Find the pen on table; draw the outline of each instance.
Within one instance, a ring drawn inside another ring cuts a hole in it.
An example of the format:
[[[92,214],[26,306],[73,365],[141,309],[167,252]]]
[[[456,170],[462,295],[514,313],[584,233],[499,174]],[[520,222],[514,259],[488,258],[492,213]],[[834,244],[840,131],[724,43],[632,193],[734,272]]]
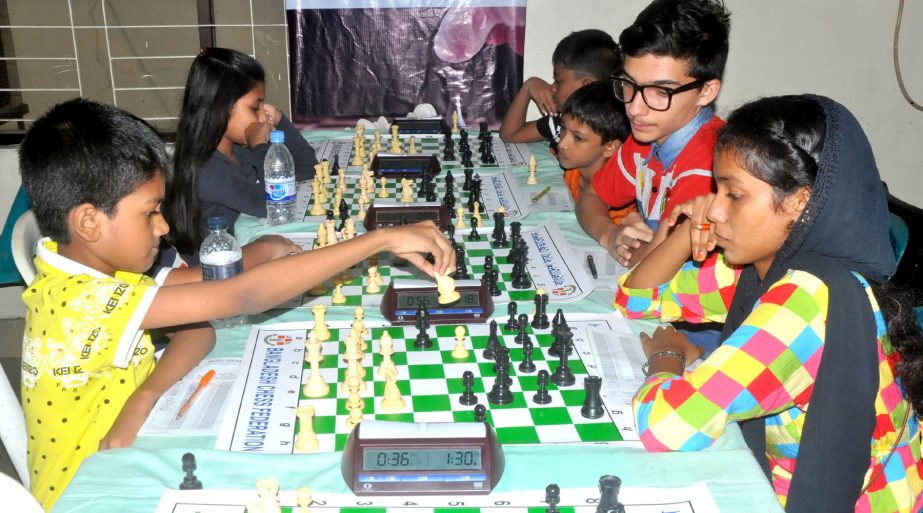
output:
[[[598,280],[598,273],[592,255],[587,255],[586,260],[587,265],[590,271],[593,278]]]
[[[177,420],[181,418],[188,410],[195,399],[209,383],[215,375],[215,370],[211,369],[201,378],[197,387],[189,397],[176,415]]]
[[[546,188],[539,192],[536,196],[531,199],[532,203],[536,203],[550,191],[551,187],[552,186],[547,186]]]

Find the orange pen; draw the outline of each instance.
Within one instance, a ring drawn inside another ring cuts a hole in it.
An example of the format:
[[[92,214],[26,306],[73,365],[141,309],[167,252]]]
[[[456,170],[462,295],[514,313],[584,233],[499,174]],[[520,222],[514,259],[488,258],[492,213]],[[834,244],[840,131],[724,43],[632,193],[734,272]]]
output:
[[[215,370],[210,370],[201,378],[197,387],[189,397],[176,415],[177,420],[181,418],[188,410],[195,399],[209,383],[215,375]]]

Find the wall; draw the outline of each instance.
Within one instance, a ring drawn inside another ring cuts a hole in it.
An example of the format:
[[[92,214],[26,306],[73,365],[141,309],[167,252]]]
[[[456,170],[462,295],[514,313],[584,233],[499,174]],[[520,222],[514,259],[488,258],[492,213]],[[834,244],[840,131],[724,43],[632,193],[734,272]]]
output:
[[[896,196],[915,205],[923,206],[923,181],[918,178],[923,166],[920,149],[923,144],[923,112],[913,109],[901,96],[895,76],[892,58],[892,44],[898,1],[832,0],[777,0],[770,2],[747,0],[725,0],[732,16],[730,53],[719,101],[719,113],[725,115],[736,106],[760,96],[810,92],[829,96],[847,105],[863,125],[871,141],[882,176]],[[571,31],[589,28],[605,29],[616,38],[647,4],[649,0],[582,0],[578,2],[561,2],[557,0],[528,0],[524,77],[539,76],[551,81],[551,56],[556,43]],[[903,14],[900,47],[901,66],[906,87],[916,103],[923,104],[923,33],[923,3],[907,1]]]

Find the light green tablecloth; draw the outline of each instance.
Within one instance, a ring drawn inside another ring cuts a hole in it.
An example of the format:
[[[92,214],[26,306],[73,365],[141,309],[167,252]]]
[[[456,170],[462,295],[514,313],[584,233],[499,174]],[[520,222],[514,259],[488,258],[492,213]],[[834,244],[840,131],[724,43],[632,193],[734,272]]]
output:
[[[155,508],[164,488],[177,488],[184,475],[181,469],[181,455],[187,451],[195,452],[198,465],[197,475],[206,488],[235,488],[252,489],[257,478],[277,477],[282,489],[292,490],[303,485],[329,492],[348,492],[340,472],[340,454],[280,455],[241,454],[214,450],[215,436],[140,436],[131,448],[97,453],[86,460],[54,509],[54,513],[77,512],[150,512]],[[689,453],[649,453],[641,449],[606,445],[583,445],[505,446],[507,467],[497,490],[543,490],[550,482],[565,487],[593,487],[603,474],[618,475],[626,486],[684,486],[705,480],[721,512],[782,512],[772,490],[743,441],[739,431],[734,424],[713,446],[704,451]],[[517,169],[522,189],[533,194],[548,186],[565,187],[556,161],[544,144],[532,144],[531,149],[539,161],[538,186],[526,186],[527,169]],[[242,215],[234,227],[242,244],[266,234],[316,231],[316,223],[299,223],[268,228],[255,218]],[[570,243],[578,245],[596,244],[580,229],[573,212],[531,213],[523,222],[524,228],[553,217]],[[236,357],[242,354],[249,331],[248,327],[218,331],[218,342],[210,357]],[[596,290],[589,297],[562,306],[565,312],[611,313],[613,290]],[[271,311],[251,318],[252,323],[307,321],[312,317],[308,309]],[[353,308],[330,307],[327,312],[330,320],[349,320],[353,318]],[[352,135],[348,132],[305,132],[308,142],[318,143],[330,137]],[[653,323],[631,322],[635,332],[653,330]],[[381,319],[380,313],[369,308],[366,319]],[[506,309],[498,308],[497,317]]]

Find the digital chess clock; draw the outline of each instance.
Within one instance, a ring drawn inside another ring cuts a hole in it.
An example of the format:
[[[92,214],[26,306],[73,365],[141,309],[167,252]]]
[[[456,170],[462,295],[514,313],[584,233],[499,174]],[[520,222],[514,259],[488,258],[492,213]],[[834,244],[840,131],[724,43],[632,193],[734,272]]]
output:
[[[416,318],[416,314],[421,304],[427,310],[430,324],[471,323],[483,323],[491,316],[494,310],[493,300],[486,287],[478,280],[459,280],[454,283],[461,298],[453,303],[442,305],[438,303],[439,293],[434,282],[411,279],[393,279],[384,293],[380,309],[384,317],[396,325],[414,324]]]
[[[366,420],[356,426],[349,438],[342,454],[341,471],[346,483],[356,495],[402,495],[487,494],[498,484],[504,469],[504,455],[493,428],[484,422],[433,423],[418,423]]]
[[[441,117],[423,118],[404,118],[395,118],[393,125],[398,125],[398,132],[402,134],[442,134],[447,126]]]
[[[434,177],[441,173],[441,166],[436,155],[409,155],[377,154],[373,159],[369,167],[375,178],[385,177],[389,179],[398,180],[403,177],[414,179],[420,178],[424,174]]]
[[[421,202],[410,204],[406,204],[377,200],[367,210],[363,224],[368,232],[380,227],[386,227],[399,226],[429,220],[433,221],[441,231],[446,231],[451,222],[450,214],[444,205],[434,202]]]

